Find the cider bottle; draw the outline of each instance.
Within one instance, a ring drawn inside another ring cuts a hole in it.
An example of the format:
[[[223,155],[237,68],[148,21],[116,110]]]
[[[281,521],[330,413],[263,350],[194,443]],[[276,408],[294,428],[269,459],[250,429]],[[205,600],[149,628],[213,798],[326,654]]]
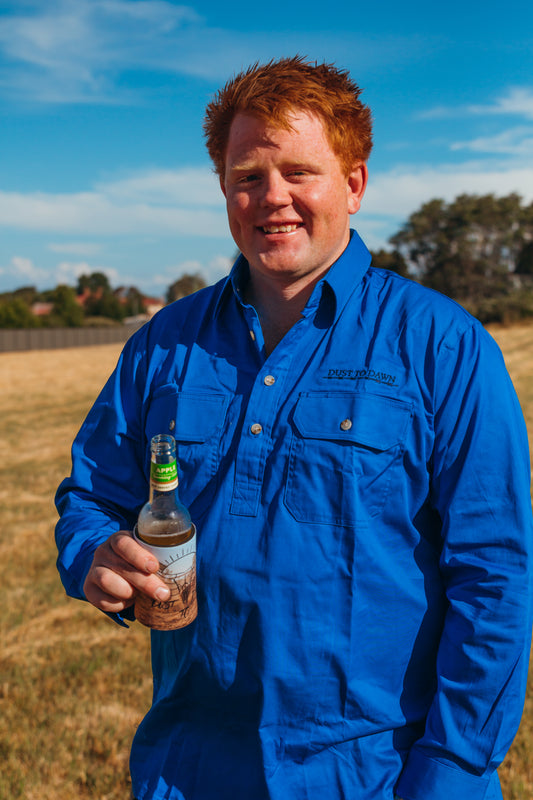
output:
[[[159,630],[171,630],[184,627],[193,621],[197,614],[196,569],[196,530],[188,510],[179,499],[175,441],[173,436],[161,433],[151,439],[150,497],[141,510],[134,531],[134,538],[155,556],[159,562],[158,574],[165,582],[170,590],[170,597],[166,602],[158,601],[140,593],[135,602],[136,619],[151,628]]]

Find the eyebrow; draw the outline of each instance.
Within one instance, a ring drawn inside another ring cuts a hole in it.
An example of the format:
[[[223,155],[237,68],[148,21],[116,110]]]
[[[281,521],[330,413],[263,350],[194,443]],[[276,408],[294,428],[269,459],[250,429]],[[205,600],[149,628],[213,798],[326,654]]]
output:
[[[254,165],[253,162],[237,162],[237,163],[229,165],[227,171],[236,172],[246,172],[253,171],[258,169],[257,165]]]
[[[227,171],[237,173],[260,171],[261,169],[254,161],[244,162],[237,162],[234,164],[229,165]],[[291,167],[289,168],[304,169],[310,169],[312,166],[309,161],[298,159],[293,160],[289,159],[281,165],[282,168]]]

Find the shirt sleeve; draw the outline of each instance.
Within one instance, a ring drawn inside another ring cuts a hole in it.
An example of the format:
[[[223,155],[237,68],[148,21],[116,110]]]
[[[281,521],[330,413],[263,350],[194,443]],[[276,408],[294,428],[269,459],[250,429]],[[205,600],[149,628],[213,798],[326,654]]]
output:
[[[144,468],[145,446],[141,423],[144,379],[142,367],[142,347],[135,348],[127,344],[114,371],[90,411],[72,446],[72,474],[61,483],[56,494],[56,506],[60,516],[56,529],[56,542],[58,549],[58,570],[67,594],[78,599],[84,599],[83,585],[97,547],[114,532],[121,529],[132,529],[140,507],[148,497],[148,486]],[[123,617],[134,618],[127,609]],[[121,616],[112,615],[120,623]]]
[[[530,645],[532,609],[532,526],[530,484],[530,464],[524,420],[499,349],[482,327],[475,324],[454,346],[444,345],[437,360],[435,398],[435,445],[433,457],[432,502],[442,522],[442,549],[440,566],[449,602],[437,658],[437,690],[429,712],[423,737],[413,745],[395,791],[405,800],[448,800],[452,796],[477,800],[485,798],[493,773],[507,752],[518,727],[524,703]]]

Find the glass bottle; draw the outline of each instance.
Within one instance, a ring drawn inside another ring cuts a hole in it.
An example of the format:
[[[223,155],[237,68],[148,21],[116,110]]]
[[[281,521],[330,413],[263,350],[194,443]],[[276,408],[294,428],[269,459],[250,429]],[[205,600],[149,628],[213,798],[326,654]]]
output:
[[[171,592],[169,599],[162,602],[141,594],[135,599],[135,614],[138,620],[149,627],[159,630],[170,630],[184,627],[194,620],[197,614],[196,571],[196,529],[186,508],[179,499],[175,441],[172,435],[160,434],[151,439],[150,498],[141,510],[134,531],[134,538],[156,557],[160,566],[157,574],[164,580]]]

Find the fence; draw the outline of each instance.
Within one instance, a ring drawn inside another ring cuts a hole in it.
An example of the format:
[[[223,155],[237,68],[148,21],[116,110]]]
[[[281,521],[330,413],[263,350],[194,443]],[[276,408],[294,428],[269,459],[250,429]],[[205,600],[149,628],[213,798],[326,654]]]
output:
[[[0,352],[18,351],[38,349],[55,349],[125,342],[144,322],[137,322],[130,324],[117,326],[97,328],[66,328],[4,329],[0,330]]]

